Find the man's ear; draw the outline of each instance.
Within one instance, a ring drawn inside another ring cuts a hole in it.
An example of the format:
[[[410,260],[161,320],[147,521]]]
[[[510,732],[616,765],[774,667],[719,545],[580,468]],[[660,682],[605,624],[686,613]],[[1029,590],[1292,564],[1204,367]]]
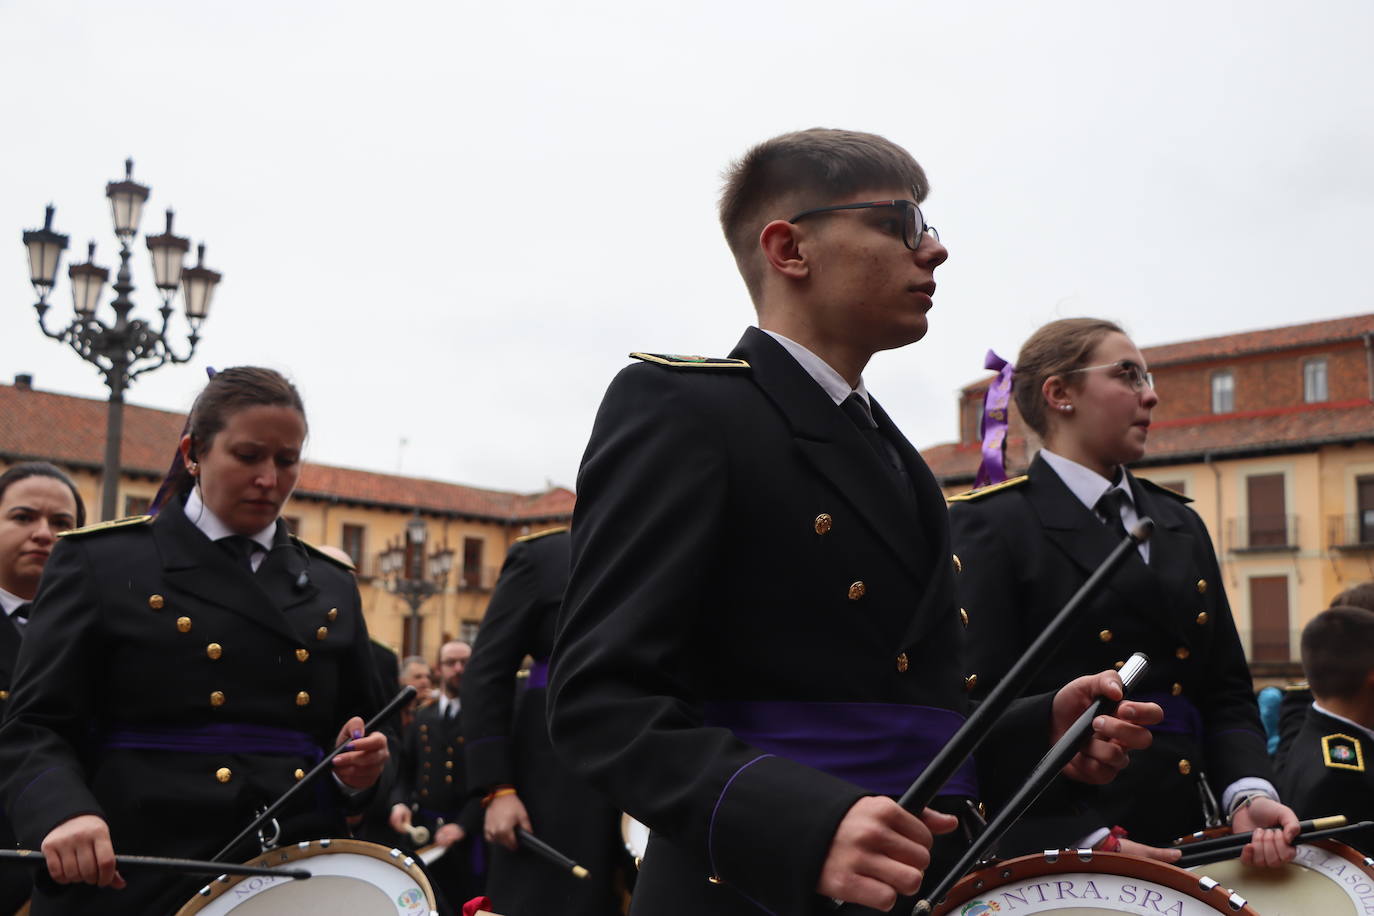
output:
[[[791,279],[801,279],[809,275],[809,263],[800,249],[800,230],[795,224],[782,220],[774,220],[765,225],[761,231],[759,241],[760,247],[769,266],[773,270]]]

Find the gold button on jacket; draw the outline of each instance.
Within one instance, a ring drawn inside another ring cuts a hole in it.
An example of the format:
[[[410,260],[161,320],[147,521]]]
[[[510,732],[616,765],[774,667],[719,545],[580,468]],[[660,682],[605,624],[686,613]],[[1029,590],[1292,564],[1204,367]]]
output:
[[[182,633],[187,633],[191,631],[192,627],[192,621],[190,617],[182,616],[177,619],[176,624],[177,630]]]
[[[207,645],[206,650],[207,657],[212,660],[217,660],[221,658],[223,650],[221,645],[217,643],[211,643]]]
[[[814,525],[815,532],[819,535],[823,535],[829,532],[833,526],[833,517],[827,513],[822,513],[815,518]]]
[[[223,783],[228,783],[232,778],[232,771],[226,767],[222,767],[216,771],[215,776],[218,782]]]
[[[154,610],[159,610],[163,608],[165,603],[163,596],[159,594],[153,594],[148,599],[148,606]]]
[[[848,598],[851,600],[860,600],[866,593],[866,584],[862,581],[855,581],[848,587]]]
[[[908,671],[909,667],[909,659],[906,653],[903,652],[896,657],[896,668],[899,673],[904,673]]]

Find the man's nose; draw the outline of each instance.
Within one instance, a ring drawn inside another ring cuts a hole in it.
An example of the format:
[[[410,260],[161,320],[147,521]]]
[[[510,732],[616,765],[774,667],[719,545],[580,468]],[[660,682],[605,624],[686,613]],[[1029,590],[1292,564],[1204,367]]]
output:
[[[931,234],[927,233],[923,237],[917,249],[913,253],[918,262],[932,269],[944,263],[949,258],[949,252],[946,246]]]

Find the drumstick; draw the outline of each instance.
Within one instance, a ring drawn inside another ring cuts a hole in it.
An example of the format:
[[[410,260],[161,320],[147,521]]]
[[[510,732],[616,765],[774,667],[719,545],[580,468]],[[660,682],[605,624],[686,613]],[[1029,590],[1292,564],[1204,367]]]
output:
[[[570,872],[574,876],[580,879],[585,879],[590,876],[588,870],[561,852],[522,828],[516,828],[521,847],[529,850],[552,864]]]
[[[422,825],[408,825],[404,831],[409,837],[416,847],[427,845],[431,837],[431,833],[429,829]]]
[[[1225,834],[1218,836],[1200,838],[1196,840],[1175,840],[1175,847],[1183,850],[1185,856],[1193,853],[1209,851],[1220,848],[1242,847],[1249,842],[1250,831],[1243,834]],[[1310,831],[1341,826],[1349,823],[1344,815],[1335,815],[1298,822],[1300,830],[1299,836]]]
[[[212,861],[221,860],[238,844],[269,819],[291,798],[318,777],[349,744],[350,740],[346,740],[333,750],[259,815],[232,840],[213,857]],[[392,716],[417,694],[415,687],[407,685],[380,711],[364,725],[362,731],[364,736]]]
[[[1173,864],[1177,867],[1188,868],[1233,858],[1238,851],[1251,841],[1251,833],[1244,833],[1216,839],[1231,841],[1229,845],[1217,845],[1193,852],[1189,847],[1182,847],[1187,851]],[[1308,843],[1352,832],[1369,830],[1374,827],[1374,821],[1363,821],[1341,826],[1332,826],[1321,829],[1304,830],[1295,840],[1293,844]],[[1334,818],[1327,818],[1304,822],[1304,824],[1318,824],[1323,821],[1337,820],[1343,823],[1346,818],[1339,816]]]
[[[929,914],[986,850],[1001,837],[1005,830],[1029,808],[1079,750],[1084,738],[1091,734],[1093,721],[1098,715],[1109,714],[1115,709],[1116,702],[1099,695],[1068,729],[1036,766],[1023,785],[988,824],[984,831],[974,839],[956,866],[950,870],[932,892],[913,907],[912,916]],[[1132,655],[1120,671],[1124,692],[1141,679],[1148,665],[1148,657],[1138,652]]]
[[[133,855],[116,855],[115,860],[117,868],[135,868],[144,867],[189,874],[205,874],[212,875],[231,874],[255,876],[284,877],[300,880],[311,878],[311,873],[304,869],[287,869],[234,864],[188,859]],[[42,852],[26,849],[0,849],[0,865],[10,862],[36,867],[45,865],[45,858]]]
[[[919,816],[953,775],[991,732],[992,727],[1047,662],[1058,645],[1059,639],[1080,609],[1139,545],[1149,539],[1155,527],[1151,518],[1141,518],[1133,530],[1127,534],[1042,631],[1005,675],[971,714],[898,800],[902,807]],[[831,909],[844,909],[843,903],[831,898],[829,904]]]

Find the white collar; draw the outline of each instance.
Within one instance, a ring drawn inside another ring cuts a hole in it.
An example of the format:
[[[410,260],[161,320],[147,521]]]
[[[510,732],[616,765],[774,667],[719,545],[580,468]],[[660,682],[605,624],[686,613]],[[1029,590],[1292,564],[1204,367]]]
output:
[[[840,404],[856,391],[871,409],[870,399],[861,375],[858,385],[852,388],[842,376],[819,356],[801,344],[773,331],[760,329],[779,343],[823,389],[832,399],[836,405]]]
[[[1367,740],[1374,741],[1374,731],[1367,727],[1355,721],[1335,713],[1323,707],[1314,699],[1312,705],[1313,709],[1322,714],[1346,724],[1347,724],[1363,733],[1363,737]]]
[[[1097,503],[1108,490],[1119,489],[1125,494],[1128,506],[1134,507],[1133,495],[1128,484],[1126,475],[1123,470],[1119,481],[1113,484],[1097,472],[1069,459],[1042,447],[1040,454],[1075,496],[1089,509],[1095,509]]]
[[[0,610],[7,616],[12,616],[19,605],[24,603],[29,599],[24,599],[0,587]]]
[[[450,704],[452,706],[455,714],[461,712],[461,701],[459,697],[449,697],[440,689],[439,711],[441,718],[447,718]]]
[[[194,487],[191,492],[184,507],[184,515],[203,533],[212,541],[217,541],[235,534],[217,515],[204,504],[199,491],[199,487]],[[276,525],[276,521],[249,537],[266,551],[270,552],[273,546]]]

